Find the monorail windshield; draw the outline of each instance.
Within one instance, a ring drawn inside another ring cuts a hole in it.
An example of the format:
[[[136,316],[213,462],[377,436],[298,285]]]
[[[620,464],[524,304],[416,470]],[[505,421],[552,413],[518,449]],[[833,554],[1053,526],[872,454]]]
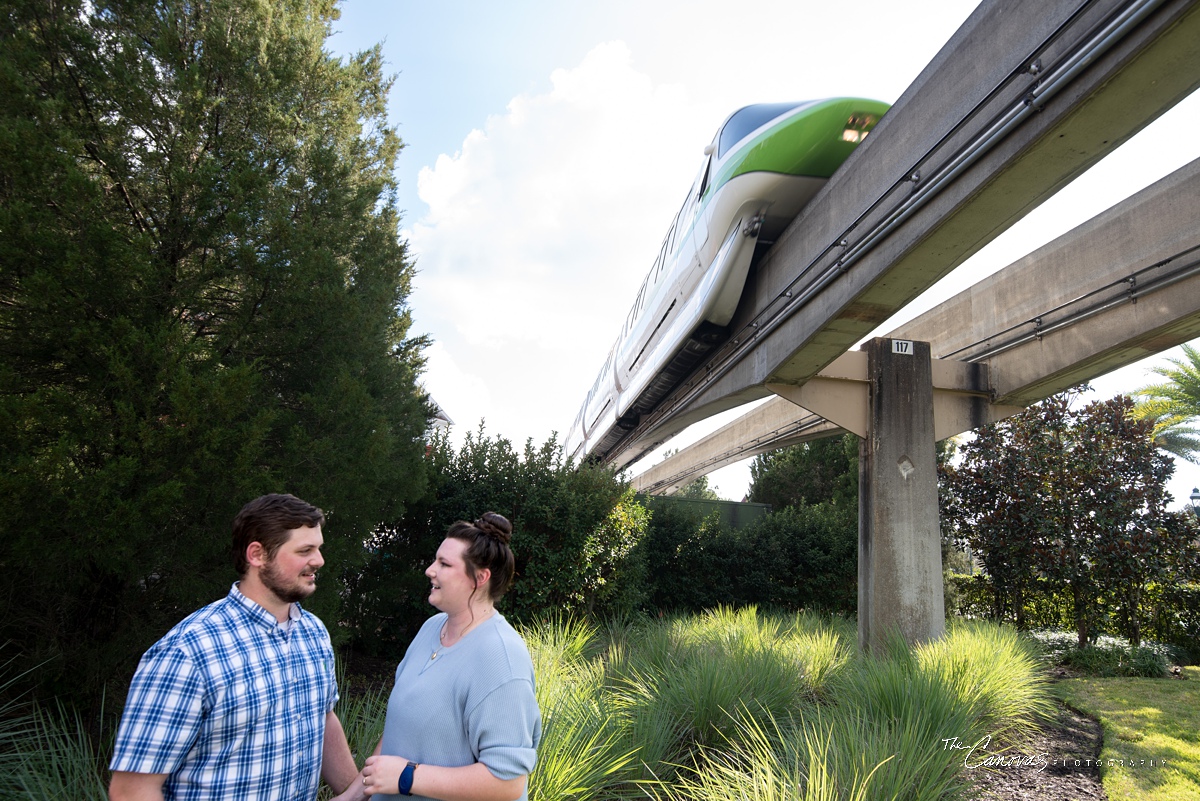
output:
[[[758,104],[745,107],[734,113],[724,125],[719,136],[718,157],[724,156],[728,149],[764,124],[785,113],[806,104],[802,103],[778,103],[776,104]]]

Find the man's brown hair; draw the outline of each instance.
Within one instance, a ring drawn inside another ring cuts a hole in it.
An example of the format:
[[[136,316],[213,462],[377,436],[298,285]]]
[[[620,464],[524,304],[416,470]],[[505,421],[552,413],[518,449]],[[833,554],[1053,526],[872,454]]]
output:
[[[320,509],[290,494],[268,494],[251,501],[244,506],[233,521],[233,561],[239,576],[245,576],[249,568],[246,553],[249,545],[254,542],[262,543],[269,560],[288,539],[292,530],[304,527],[316,527],[324,524],[324,515]]]

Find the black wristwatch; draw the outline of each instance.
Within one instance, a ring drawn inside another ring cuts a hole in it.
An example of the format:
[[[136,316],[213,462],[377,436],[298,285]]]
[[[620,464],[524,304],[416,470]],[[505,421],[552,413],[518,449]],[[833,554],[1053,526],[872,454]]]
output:
[[[401,773],[399,779],[399,794],[406,796],[411,796],[415,770],[418,766],[418,763],[409,761]]]

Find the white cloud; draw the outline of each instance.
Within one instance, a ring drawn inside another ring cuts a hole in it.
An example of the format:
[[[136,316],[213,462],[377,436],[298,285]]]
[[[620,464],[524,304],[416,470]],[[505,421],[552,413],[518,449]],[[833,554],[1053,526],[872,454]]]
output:
[[[481,418],[487,417],[493,401],[489,382],[482,376],[465,371],[442,342],[435,341],[424,351],[427,361],[423,381],[425,388],[453,421],[456,428],[466,430],[473,428]]]
[[[427,386],[462,431],[486,416],[489,429],[515,440],[544,440],[553,429],[565,433],[620,325],[701,160],[701,153],[724,116],[743,104],[851,93],[890,99],[919,71],[970,8],[955,0],[942,0],[952,12],[937,15],[946,33],[928,34],[919,49],[906,44],[882,82],[862,79],[870,64],[845,56],[860,49],[860,39],[813,33],[841,29],[842,19],[822,20],[817,10],[786,4],[763,12],[775,22],[743,37],[726,4],[703,2],[650,4],[617,2],[607,14],[625,38],[594,45],[576,65],[549,70],[549,87],[519,94],[460,141],[452,155],[443,154],[421,169],[416,182],[420,199],[428,207],[405,232],[420,270],[411,302],[418,332],[430,334],[445,354],[453,354],[458,377],[470,376],[490,388],[491,403],[477,416],[477,397],[457,397],[463,386],[441,376],[431,355]],[[541,47],[535,38],[520,46]]]
[[[962,0],[931,0],[917,16],[905,4],[870,2],[856,7],[854,25],[847,27],[843,9],[810,4],[768,2],[743,13],[714,0],[665,0],[651,4],[615,0],[602,11],[606,42],[594,45],[572,66],[548,69],[536,77],[542,87],[513,96],[499,115],[475,118],[476,129],[463,136],[460,129],[415,180],[424,209],[406,232],[419,272],[411,302],[418,332],[432,335],[426,386],[454,421],[458,437],[486,417],[487,429],[519,443],[529,436],[541,443],[553,429],[565,434],[698,166],[701,152],[724,115],[747,103],[852,94],[893,101],[920,72],[976,4]],[[1142,177],[1139,186],[1193,156],[1178,153],[1185,138],[1175,132],[1140,154],[1118,155],[1109,174],[1085,177],[1074,200],[1065,193],[959,272],[972,280],[1005,264],[1138,188],[1098,201],[1100,187]],[[713,478],[730,495],[740,497],[748,468],[734,465]],[[545,48],[528,19],[509,34],[517,48]],[[1182,119],[1174,131],[1194,131],[1199,96]],[[404,120],[414,140],[437,120]],[[749,24],[750,16],[771,24]]]
[[[452,352],[461,370],[493,387],[488,426],[518,441],[530,435],[540,442],[554,429],[564,432],[613,337],[699,162],[707,137],[700,135],[685,93],[679,86],[659,85],[633,67],[630,49],[618,42],[596,46],[576,68],[555,70],[550,91],[513,98],[505,114],[489,118],[483,129],[470,132],[455,156],[442,156],[420,175],[419,192],[429,210],[407,233],[420,272],[412,301],[421,329],[428,331],[446,353]],[[464,420],[451,387],[441,388],[431,365],[427,385],[454,419]]]

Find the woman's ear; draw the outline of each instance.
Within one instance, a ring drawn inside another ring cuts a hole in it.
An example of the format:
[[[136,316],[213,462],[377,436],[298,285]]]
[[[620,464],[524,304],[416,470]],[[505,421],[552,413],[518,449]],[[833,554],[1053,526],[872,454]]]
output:
[[[487,567],[482,569],[477,569],[475,573],[475,587],[478,588],[482,586],[486,586],[490,580],[491,572]]]

